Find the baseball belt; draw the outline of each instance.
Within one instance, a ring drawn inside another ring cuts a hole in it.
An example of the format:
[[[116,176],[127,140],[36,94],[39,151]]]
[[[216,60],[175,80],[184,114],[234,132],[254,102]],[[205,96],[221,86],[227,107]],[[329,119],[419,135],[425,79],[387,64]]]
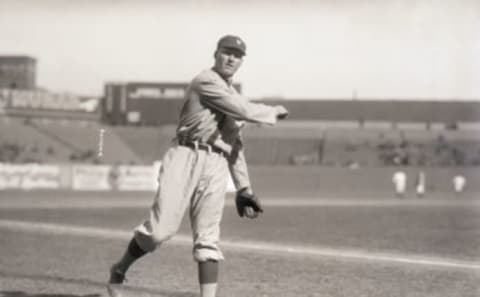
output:
[[[219,148],[212,145],[207,144],[198,142],[196,141],[179,141],[178,144],[182,146],[185,146],[191,148],[195,150],[202,150],[208,152],[213,152],[223,156],[224,154],[225,156],[225,152]]]

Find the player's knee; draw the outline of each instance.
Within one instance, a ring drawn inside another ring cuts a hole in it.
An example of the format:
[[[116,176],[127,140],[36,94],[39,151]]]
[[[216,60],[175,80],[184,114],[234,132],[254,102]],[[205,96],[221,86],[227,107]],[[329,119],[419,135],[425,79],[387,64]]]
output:
[[[145,233],[137,231],[135,234],[135,238],[138,244],[141,249],[147,252],[151,252],[153,251],[164,242],[169,240],[176,232],[175,231],[157,230],[152,230],[152,232]]]
[[[223,254],[217,246],[215,246],[196,244],[194,247],[193,254],[194,260],[198,262],[213,261],[219,261],[224,260]]]
[[[169,240],[171,238],[177,233],[178,229],[176,228],[159,228],[152,233],[152,241],[157,245]]]

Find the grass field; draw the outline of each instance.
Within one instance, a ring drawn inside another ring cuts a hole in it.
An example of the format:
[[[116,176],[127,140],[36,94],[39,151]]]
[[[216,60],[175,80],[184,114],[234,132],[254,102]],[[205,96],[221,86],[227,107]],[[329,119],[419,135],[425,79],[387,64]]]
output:
[[[399,296],[480,297],[480,203],[472,199],[441,198],[395,200],[391,198],[369,200],[356,198],[339,200],[313,197],[308,199],[274,199],[265,197],[265,214],[257,220],[243,220],[238,217],[230,200],[226,205],[222,227],[222,248],[227,260],[222,264],[219,288],[219,297],[252,296],[332,296]],[[125,248],[133,227],[141,222],[147,213],[151,194],[123,194],[119,196],[111,194],[37,193],[13,193],[0,193],[0,296],[15,297],[57,297],[106,296],[104,287],[110,265]],[[162,296],[184,297],[197,296],[196,266],[192,260],[189,225],[186,219],[175,238],[137,263],[129,272],[124,296]]]

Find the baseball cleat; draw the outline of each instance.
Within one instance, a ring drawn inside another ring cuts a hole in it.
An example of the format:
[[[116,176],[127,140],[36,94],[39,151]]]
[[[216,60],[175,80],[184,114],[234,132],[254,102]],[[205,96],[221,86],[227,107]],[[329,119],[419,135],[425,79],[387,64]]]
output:
[[[118,264],[114,264],[110,269],[110,277],[107,286],[107,291],[109,296],[112,297],[122,297],[122,294],[121,294],[119,289],[121,285],[126,280],[125,275],[125,273],[118,268]]]

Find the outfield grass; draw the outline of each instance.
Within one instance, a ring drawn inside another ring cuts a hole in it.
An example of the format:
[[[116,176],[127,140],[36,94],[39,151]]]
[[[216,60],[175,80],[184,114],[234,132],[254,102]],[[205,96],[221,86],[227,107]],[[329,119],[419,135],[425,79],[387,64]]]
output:
[[[331,248],[338,251],[338,256],[328,256],[282,252],[278,253],[234,248],[230,244],[223,248],[227,260],[222,264],[219,297],[252,296],[284,296],[288,297],[307,296],[356,296],[479,297],[480,270],[473,268],[452,267],[384,261],[374,258],[377,253],[389,253],[413,259],[419,256],[476,263],[480,260],[480,208],[478,203],[440,204],[433,200],[416,205],[414,201],[405,204],[324,206],[320,205],[288,206],[267,205],[264,215],[255,221],[239,219],[231,203],[226,206],[222,226],[222,238],[225,242],[244,243],[265,243],[287,251],[289,247]],[[113,208],[120,198],[84,196],[86,207],[68,207],[69,203],[83,198],[77,193],[71,197],[25,196],[9,200],[10,204],[30,202],[32,207],[12,208],[0,203],[0,221],[38,222],[51,224],[118,230],[128,235],[124,238],[105,235],[66,234],[22,230],[0,226],[0,296],[15,297],[89,297],[105,296],[104,283],[108,275],[108,267],[121,253],[125,247],[130,230],[144,219],[148,209],[148,197],[140,197],[141,206]],[[134,266],[130,272],[126,296],[159,296],[190,297],[197,296],[196,272],[189,242],[172,241]],[[364,259],[354,259],[342,256],[341,252],[349,249],[360,250],[373,257]],[[186,219],[180,229],[180,234],[190,236],[189,225]],[[42,203],[55,201],[59,201],[59,208],[42,208]],[[136,201],[139,197],[125,195],[122,200]],[[105,202],[101,208],[98,200]]]
[[[474,260],[480,256],[480,207],[452,206],[412,207],[399,205],[388,207],[323,207],[319,206],[287,207],[267,207],[264,214],[258,220],[248,220],[240,219],[232,206],[226,207],[222,224],[222,237],[229,240],[240,241],[259,241],[302,246],[337,247],[376,251],[398,252],[449,257],[467,260]],[[105,208],[97,209],[0,209],[1,219],[32,221],[116,229],[121,230],[131,230],[147,216],[147,207],[112,209]],[[185,218],[179,231],[180,234],[190,234],[189,220]]]
[[[380,262],[345,261],[340,259],[301,257],[226,251],[227,260],[222,264],[219,291],[219,297],[266,296],[271,297],[324,296],[407,297],[405,296],[473,297],[478,296],[479,275],[470,271],[443,269],[410,265],[392,265]],[[2,240],[9,244],[1,244],[0,251],[2,255],[0,262],[0,295],[10,297],[56,297],[105,296],[103,285],[108,275],[107,271],[110,264],[122,252],[125,242],[106,238],[76,237],[12,232],[1,230]],[[135,265],[128,274],[127,296],[194,297],[197,290],[195,264],[191,261],[190,247],[166,244],[161,250],[147,256]]]

